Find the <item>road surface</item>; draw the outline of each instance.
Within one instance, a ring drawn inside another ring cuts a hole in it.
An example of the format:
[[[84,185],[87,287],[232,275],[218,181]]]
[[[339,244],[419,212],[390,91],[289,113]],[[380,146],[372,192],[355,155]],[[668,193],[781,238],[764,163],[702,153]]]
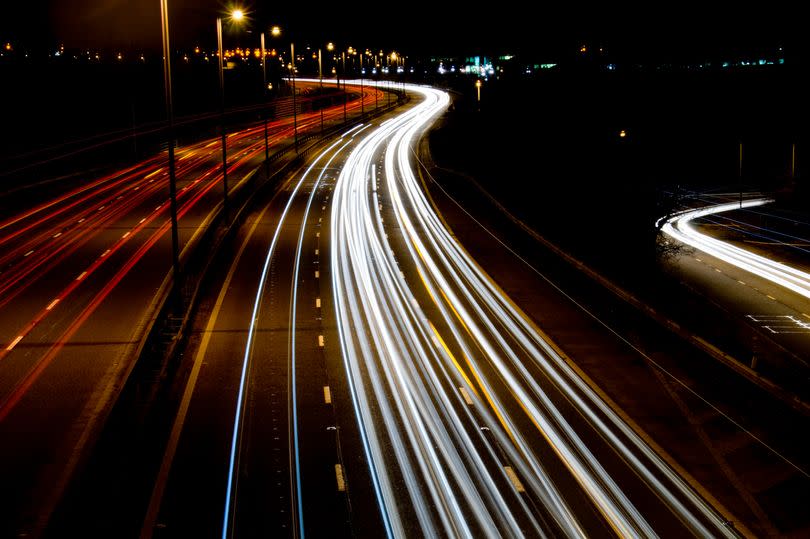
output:
[[[154,313],[156,294],[171,266],[166,156],[160,153],[124,169],[76,185],[0,221],[0,439],[0,481],[4,485],[0,515],[2,536],[41,531],[86,446],[91,443],[131,368],[149,317]],[[189,244],[222,198],[221,148],[219,139],[210,139],[177,149],[177,193],[180,249]],[[264,127],[260,125],[228,134],[230,189],[234,189],[264,158]],[[291,117],[270,123],[270,148],[290,144],[293,128]],[[321,111],[299,115],[298,130],[305,133],[321,129]],[[326,122],[342,120],[343,104],[323,110]],[[378,98],[370,88],[364,93],[365,107],[371,107]],[[348,103],[348,111],[356,113],[360,100]]]

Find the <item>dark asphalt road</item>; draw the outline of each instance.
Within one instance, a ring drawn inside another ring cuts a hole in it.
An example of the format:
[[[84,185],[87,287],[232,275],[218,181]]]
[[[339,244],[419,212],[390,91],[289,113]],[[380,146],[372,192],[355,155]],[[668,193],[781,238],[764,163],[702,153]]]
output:
[[[40,532],[45,525],[75,467],[95,439],[132,366],[149,317],[154,314],[155,296],[170,268],[170,236],[168,232],[167,174],[164,155],[156,155],[128,168],[63,189],[42,192],[48,197],[38,207],[24,208],[0,222],[0,378],[0,481],[4,486],[0,501],[0,536]],[[177,149],[179,237],[181,250],[186,247],[222,197],[220,142],[217,138]],[[228,135],[230,189],[238,189],[245,175],[260,164],[264,154],[263,126],[259,125]],[[270,123],[271,150],[291,142],[291,118]],[[304,132],[320,129],[320,112],[302,113],[297,125]],[[326,126],[343,120],[342,103],[323,112]],[[373,91],[366,91],[366,108],[375,102]],[[358,101],[349,103],[348,113],[357,115]]]
[[[435,166],[430,169],[436,180],[425,179],[437,206],[459,240],[510,296],[549,334],[593,382],[681,468],[726,508],[733,517],[758,535],[803,534],[810,524],[799,501],[810,492],[808,477],[780,458],[784,456],[806,471],[810,465],[807,459],[810,438],[802,434],[809,419],[716,362],[620,299],[556,255],[515,222],[468,177]],[[778,453],[767,450],[760,442],[766,443]],[[539,209],[548,201],[537,200]]]

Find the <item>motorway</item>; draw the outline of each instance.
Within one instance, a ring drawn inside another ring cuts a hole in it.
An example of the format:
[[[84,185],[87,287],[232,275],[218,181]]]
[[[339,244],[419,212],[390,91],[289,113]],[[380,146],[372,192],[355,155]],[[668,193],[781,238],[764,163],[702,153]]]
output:
[[[126,168],[75,185],[5,218],[0,223],[0,437],[0,480],[4,486],[0,514],[0,535],[28,534],[42,529],[87,444],[92,442],[133,365],[138,347],[156,304],[156,293],[166,281],[171,264],[166,156],[162,152]],[[220,139],[208,139],[177,149],[177,206],[180,250],[195,240],[223,197]],[[228,134],[228,176],[231,190],[238,189],[264,158],[264,129],[262,124]],[[291,117],[269,123],[271,149],[289,144],[294,130]],[[321,111],[299,114],[298,131],[305,134],[320,129]],[[337,123],[345,115],[342,103],[323,110],[324,122]],[[380,99],[377,92],[367,87],[362,104],[368,109]],[[346,110],[356,115],[362,100],[350,101]]]
[[[435,214],[414,174],[411,155],[414,141],[449,103],[446,93],[414,87],[409,90],[422,95],[422,104],[370,133],[349,158],[336,184],[331,213],[331,273],[337,327],[351,398],[385,530],[390,537],[435,533],[454,536],[537,535],[587,536],[614,533],[621,536],[688,535],[734,536],[723,519],[662,461],[575,372],[563,356],[466,253]]]
[[[134,534],[130,523],[107,522],[90,507],[75,534],[155,537],[352,536],[520,536],[737,537],[728,520],[666,463],[579,374],[571,362],[465,251],[435,212],[414,172],[414,144],[450,103],[446,92],[408,85],[413,104],[350,130],[326,145],[265,204],[255,208],[239,230],[231,255],[221,260],[219,281],[194,320],[195,335],[184,355],[185,385],[181,387],[160,465]],[[67,397],[76,376],[94,377],[93,359],[110,355],[87,351],[97,337],[76,348],[76,357],[63,369],[86,368],[44,384],[60,361],[52,361],[8,413],[0,428],[35,438],[32,417],[56,413],[64,399],[98,407],[98,382]],[[129,293],[109,304],[105,319],[95,310],[77,332],[120,324],[115,309],[149,300],[139,283],[150,273],[138,271],[136,284],[111,288],[109,295]],[[26,349],[41,323],[19,340],[7,340],[10,357]],[[60,420],[64,429],[83,426],[76,413]],[[124,320],[127,342],[118,345],[134,345],[132,320]],[[40,401],[51,391],[52,410]],[[54,459],[61,447],[51,447],[48,455]]]
[[[806,370],[810,354],[810,274],[806,265],[806,239],[797,236],[805,224],[780,212],[770,211],[768,205],[773,200],[765,198],[746,198],[740,207],[739,201],[728,202],[728,197],[704,197],[704,206],[682,211],[668,219],[661,229],[676,240],[693,248],[693,252],[678,256],[673,262],[692,287],[721,305],[740,320],[756,329],[788,351]],[[763,227],[763,220],[773,224]]]
[[[284,190],[245,224],[238,250],[206,315],[197,322],[199,333],[188,378],[140,536],[251,536],[274,534],[402,537],[423,535],[478,536],[737,536],[726,520],[662,460],[577,373],[564,356],[471,259],[449,233],[428,202],[412,168],[411,144],[450,103],[446,93],[416,86],[407,88],[420,102],[397,114],[347,133],[323,151]]]

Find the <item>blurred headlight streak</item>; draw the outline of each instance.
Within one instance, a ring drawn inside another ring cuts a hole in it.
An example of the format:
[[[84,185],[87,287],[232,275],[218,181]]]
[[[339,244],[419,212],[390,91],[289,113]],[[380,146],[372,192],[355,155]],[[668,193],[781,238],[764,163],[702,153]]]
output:
[[[476,264],[445,227],[427,199],[410,163],[414,139],[450,104],[447,93],[420,86],[407,86],[408,91],[422,97],[422,102],[365,134],[348,158],[335,187],[331,217],[331,269],[338,329],[350,391],[388,536],[403,537],[417,527],[427,536],[586,536],[586,529],[576,516],[566,492],[556,485],[549,471],[561,463],[606,522],[620,537],[652,537],[657,534],[556,405],[549,389],[559,393],[626,464],[689,530],[699,536],[736,536],[721,516],[706,503],[585,383],[526,317]],[[382,202],[390,203],[395,220],[389,231],[401,232],[406,248],[397,250],[405,268],[416,268],[407,279],[394,253],[400,237],[388,239],[380,210]],[[545,442],[560,462],[539,455],[536,448]],[[384,151],[384,173],[376,175],[377,160]],[[512,471],[526,491],[519,493]],[[376,190],[376,178],[385,184]],[[418,522],[410,521],[411,510]]]

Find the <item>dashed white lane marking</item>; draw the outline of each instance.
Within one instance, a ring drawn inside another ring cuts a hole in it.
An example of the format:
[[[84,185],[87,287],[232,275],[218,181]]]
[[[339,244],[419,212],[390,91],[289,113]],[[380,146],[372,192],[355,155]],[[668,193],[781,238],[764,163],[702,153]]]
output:
[[[85,276],[87,273],[87,271],[83,271],[76,279],[78,281],[82,280]]]
[[[22,340],[23,336],[24,335],[19,335],[7,346],[6,351],[10,351]]]
[[[46,308],[47,311],[53,310],[52,309],[60,300],[59,298],[55,298]]]
[[[320,347],[324,347],[324,339],[323,335],[319,335],[318,338],[318,346]]]
[[[473,404],[473,401],[472,401],[468,392],[464,387],[459,387],[460,392],[466,403],[466,404],[471,405]]]
[[[26,253],[25,253],[24,257],[27,257],[35,252],[34,250],[31,250]]]
[[[319,249],[315,249],[315,255],[318,256],[319,256]]]
[[[317,270],[315,270],[315,278],[318,279],[319,277],[319,271]]]
[[[343,468],[341,464],[335,464],[335,471],[337,487],[337,490],[341,492],[345,491],[345,480],[344,475]]]
[[[111,251],[112,250],[108,249],[103,253],[101,254],[100,258],[103,258],[111,252]]]
[[[60,232],[56,233],[53,237],[52,235],[52,238],[57,238],[62,235],[62,232]]]
[[[328,386],[324,386],[323,388],[324,400],[325,404],[331,404],[332,400],[330,387]]]
[[[321,300],[320,298],[316,298],[315,303],[316,308],[321,308]]]
[[[517,491],[517,492],[522,493],[526,491],[523,485],[512,468],[511,466],[504,466],[504,469],[508,477]]]

